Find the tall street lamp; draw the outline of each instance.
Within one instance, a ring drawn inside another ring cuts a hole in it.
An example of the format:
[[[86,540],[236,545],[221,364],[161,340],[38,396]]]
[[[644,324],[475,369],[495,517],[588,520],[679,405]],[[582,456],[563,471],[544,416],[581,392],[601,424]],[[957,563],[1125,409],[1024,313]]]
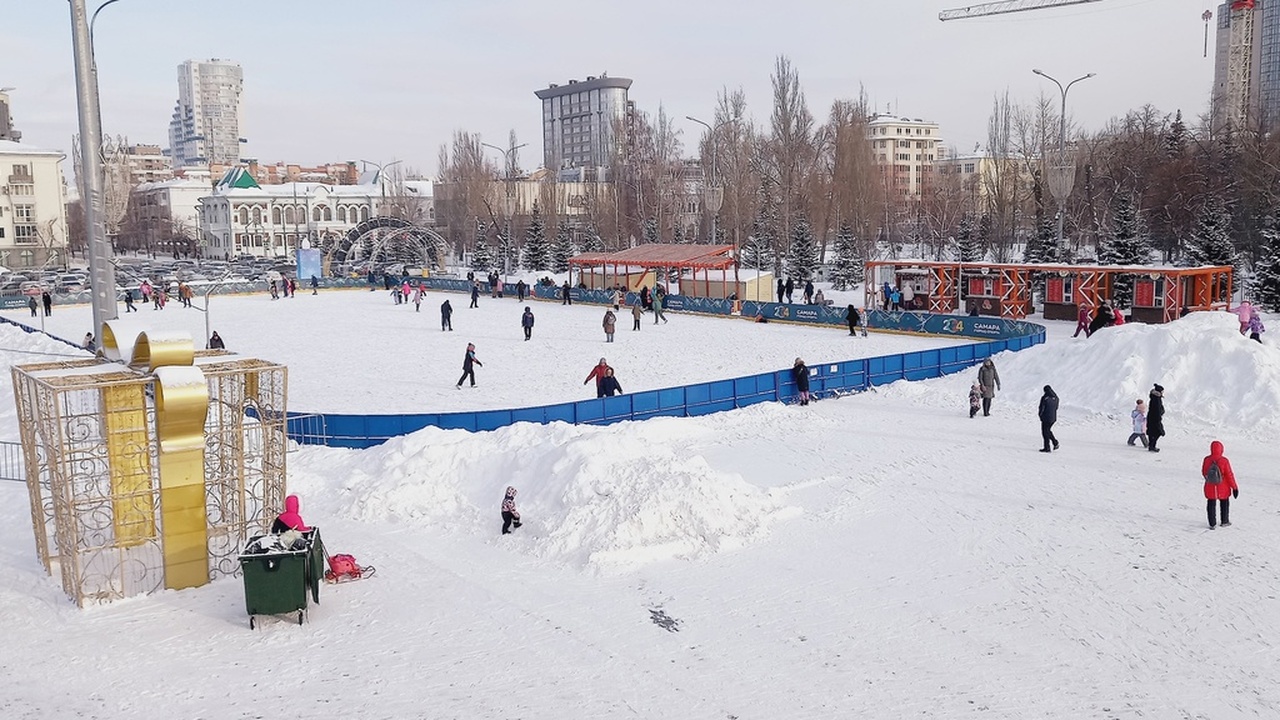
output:
[[[72,31],[81,155],[80,181],[90,268],[92,311],[95,337],[103,337],[104,324],[118,316],[114,267],[111,263],[111,247],[106,235],[102,213],[103,185],[102,133],[98,90],[92,44],[85,0],[69,0]],[[108,0],[98,10],[116,1]]]
[[[381,196],[380,205],[376,214],[380,216],[385,213],[386,199],[384,169],[391,167],[404,161],[401,160],[394,160],[388,163],[382,164],[375,163],[365,160],[359,160],[365,166],[371,165],[377,168],[377,176],[381,191]]]
[[[1057,240],[1059,249],[1062,248],[1064,237],[1065,204],[1074,183],[1075,165],[1066,163],[1066,100],[1068,92],[1074,84],[1096,76],[1092,72],[1070,81],[1065,86],[1055,78],[1038,69],[1032,69],[1033,73],[1050,80],[1059,88],[1061,98],[1060,121],[1060,131],[1057,166],[1049,168],[1048,181],[1050,191],[1057,201],[1058,206],[1057,229]]]
[[[704,205],[711,214],[711,243],[715,245],[718,235],[718,214],[723,202],[723,189],[719,182],[718,163],[718,144],[717,133],[721,127],[737,121],[732,119],[720,122],[714,127],[708,123],[692,116],[686,116],[686,119],[701,125],[707,129],[712,153],[712,168],[710,185],[704,192]]]
[[[504,208],[506,215],[506,228],[505,235],[508,243],[512,243],[511,232],[515,203],[512,182],[514,170],[513,156],[516,151],[528,145],[528,143],[522,143],[513,147],[506,149],[487,143],[482,142],[481,145],[487,148],[495,150],[504,155],[504,177],[505,193]],[[504,275],[509,273],[510,258],[503,254]]]

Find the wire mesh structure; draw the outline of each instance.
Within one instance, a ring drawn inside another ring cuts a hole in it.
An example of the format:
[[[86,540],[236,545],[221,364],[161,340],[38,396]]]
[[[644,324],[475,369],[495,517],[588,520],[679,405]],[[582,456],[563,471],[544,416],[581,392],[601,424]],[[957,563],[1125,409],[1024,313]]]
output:
[[[16,366],[12,370],[37,552],[48,573],[59,576],[65,593],[79,605],[149,593],[167,586],[165,574],[172,558],[166,556],[161,480],[163,437],[157,427],[160,385],[155,374],[122,363],[90,359]],[[210,403],[204,419],[203,476],[207,569],[203,581],[231,574],[237,569],[236,555],[250,536],[266,532],[272,519],[284,506],[287,438],[285,427],[287,368],[278,364],[217,351],[198,351],[194,363],[203,373]]]

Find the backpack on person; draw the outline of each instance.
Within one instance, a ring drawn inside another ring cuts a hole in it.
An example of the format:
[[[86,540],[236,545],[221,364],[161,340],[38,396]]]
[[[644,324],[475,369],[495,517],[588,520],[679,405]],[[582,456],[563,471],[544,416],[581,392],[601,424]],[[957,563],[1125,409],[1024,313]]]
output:
[[[1216,461],[1209,465],[1209,467],[1205,475],[1205,480],[1208,484],[1217,485],[1221,484],[1223,479],[1223,475]]]

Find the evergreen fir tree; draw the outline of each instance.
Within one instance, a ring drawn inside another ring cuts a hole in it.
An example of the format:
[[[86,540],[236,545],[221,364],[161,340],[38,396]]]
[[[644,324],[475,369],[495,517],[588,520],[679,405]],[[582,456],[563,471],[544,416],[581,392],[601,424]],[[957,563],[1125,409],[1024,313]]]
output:
[[[658,225],[656,219],[649,217],[642,222],[642,236],[644,243],[649,244],[660,243],[660,235]]]
[[[471,257],[471,268],[477,271],[486,272],[493,267],[493,254],[487,239],[487,227],[485,223],[478,221],[473,251]]]
[[[683,244],[687,242],[684,226],[682,222],[675,222],[673,229],[673,243],[679,244]]]
[[[569,270],[569,258],[574,255],[571,230],[567,220],[562,219],[559,225],[555,239],[551,247],[550,263],[551,271],[555,273],[563,273]]]
[[[1254,268],[1254,275],[1250,284],[1250,290],[1254,303],[1271,312],[1280,312],[1280,219],[1273,215],[1267,218],[1262,231],[1262,243],[1259,256]]]
[[[1176,113],[1175,119],[1171,125],[1169,131],[1165,136],[1164,141],[1166,156],[1171,159],[1175,159],[1181,157],[1185,154],[1187,137],[1186,127],[1182,119],[1180,108]]]
[[[811,227],[806,217],[802,214],[797,217],[793,230],[791,247],[788,259],[788,273],[797,280],[807,280],[811,278],[818,263],[816,246]]]
[[[545,229],[538,205],[535,201],[532,210],[532,215],[526,231],[523,252],[523,266],[526,270],[535,271],[546,271],[549,266],[551,248],[545,233]]]
[[[1122,266],[1148,264],[1152,251],[1150,240],[1143,227],[1133,198],[1126,194],[1118,194],[1115,200],[1113,211],[1113,234],[1099,243],[1098,262],[1102,265]],[[1120,306],[1129,306],[1132,301],[1134,279],[1130,276],[1117,276],[1113,284],[1113,298]]]
[[[753,225],[753,232],[748,237],[741,249],[741,260],[743,267],[761,270],[769,270],[773,268],[772,242],[767,236],[757,220]]]
[[[836,234],[834,251],[834,267],[832,275],[833,289],[844,291],[863,280],[864,270],[851,226],[845,221],[841,225]]]
[[[979,220],[976,236],[976,249],[974,262],[981,262],[986,258],[987,250],[990,246],[993,233],[993,221],[991,217],[988,213],[984,213]]]
[[[588,230],[583,238],[582,252],[603,252],[605,249],[605,244],[596,227],[592,225]]]
[[[970,213],[964,213],[959,222],[955,238],[957,259],[961,262],[976,262],[976,243],[975,230]]]
[[[1239,256],[1230,237],[1231,223],[1231,211],[1218,195],[1210,195],[1197,214],[1195,225],[1187,241],[1184,264],[1190,267],[1231,265],[1239,273]]]

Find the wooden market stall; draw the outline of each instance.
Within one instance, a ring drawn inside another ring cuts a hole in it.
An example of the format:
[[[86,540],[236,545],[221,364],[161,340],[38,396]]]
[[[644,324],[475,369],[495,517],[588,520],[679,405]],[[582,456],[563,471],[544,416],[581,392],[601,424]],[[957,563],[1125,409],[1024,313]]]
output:
[[[637,291],[646,286],[652,288],[657,284],[667,285],[675,277],[679,288],[670,288],[673,293],[689,297],[744,297],[746,290],[738,280],[738,268],[732,245],[646,244],[615,252],[580,254],[569,259],[570,269],[578,274],[577,284],[594,289],[624,287],[629,291]],[[719,277],[712,276],[717,270]]]

